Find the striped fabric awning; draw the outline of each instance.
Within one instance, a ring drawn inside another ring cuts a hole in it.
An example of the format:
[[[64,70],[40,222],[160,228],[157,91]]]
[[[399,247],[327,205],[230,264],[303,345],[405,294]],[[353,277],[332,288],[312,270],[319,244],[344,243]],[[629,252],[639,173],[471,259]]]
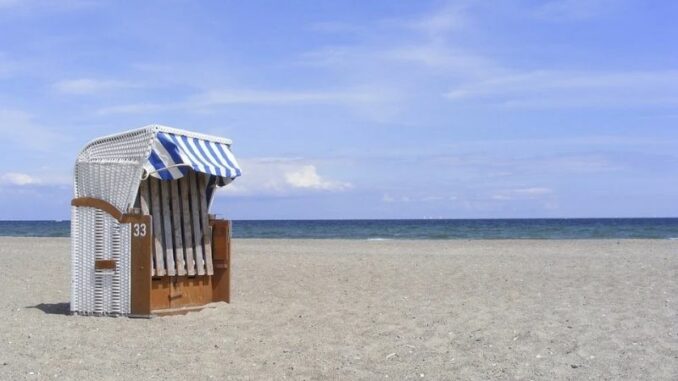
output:
[[[191,168],[197,172],[209,174],[220,178],[218,182],[222,185],[241,175],[241,170],[228,144],[218,141],[189,136],[178,133],[167,132],[161,130],[156,134],[146,168],[150,175],[163,180],[174,180],[182,177],[187,173],[186,168]]]

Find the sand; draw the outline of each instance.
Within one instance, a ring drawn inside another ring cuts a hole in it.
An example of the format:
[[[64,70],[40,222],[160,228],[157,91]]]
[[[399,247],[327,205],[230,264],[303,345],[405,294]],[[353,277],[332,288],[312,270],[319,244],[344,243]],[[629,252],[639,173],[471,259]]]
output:
[[[142,319],[69,316],[69,239],[0,238],[0,273],[3,291],[0,300],[0,379],[163,379],[347,379],[580,380],[585,379],[678,380],[678,241],[643,240],[571,241],[430,241],[238,240],[234,243],[232,304],[220,303],[202,311],[182,316]]]

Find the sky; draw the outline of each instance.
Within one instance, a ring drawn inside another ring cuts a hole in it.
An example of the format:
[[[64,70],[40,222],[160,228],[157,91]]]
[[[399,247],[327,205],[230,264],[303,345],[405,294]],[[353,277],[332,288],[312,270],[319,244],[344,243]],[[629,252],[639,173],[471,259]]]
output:
[[[678,217],[678,22],[678,2],[618,0],[486,1],[194,1],[0,0],[0,219],[69,219],[74,159],[85,144],[96,137],[156,123],[230,138],[244,175],[217,193],[212,211],[232,219],[459,218]]]

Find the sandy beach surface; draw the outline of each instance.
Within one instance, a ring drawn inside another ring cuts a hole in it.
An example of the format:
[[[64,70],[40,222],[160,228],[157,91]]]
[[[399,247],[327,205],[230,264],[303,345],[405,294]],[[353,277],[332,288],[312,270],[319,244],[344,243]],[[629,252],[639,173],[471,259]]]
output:
[[[72,379],[76,380],[177,379],[203,380],[216,379],[320,379],[601,380],[678,380],[678,241],[647,240],[561,241],[424,241],[260,240],[234,241],[232,304],[216,304],[202,311],[181,316],[141,319],[69,316],[69,240],[65,238],[0,238],[0,275],[3,283],[0,301],[0,379]]]

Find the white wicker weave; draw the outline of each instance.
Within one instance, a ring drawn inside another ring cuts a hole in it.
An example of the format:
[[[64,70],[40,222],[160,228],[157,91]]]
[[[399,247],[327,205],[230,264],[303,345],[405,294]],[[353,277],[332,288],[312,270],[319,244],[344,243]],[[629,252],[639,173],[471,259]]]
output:
[[[72,276],[71,287],[71,312],[81,314],[109,314],[114,315],[130,313],[130,224],[121,224],[109,214],[94,208],[72,206],[71,231]],[[155,134],[160,131],[181,134],[191,137],[216,141],[230,145],[230,140],[188,132],[157,125],[152,125],[143,128],[97,139],[86,145],[77,158],[74,171],[74,198],[91,197],[109,202],[125,214],[134,204],[147,160],[151,151]],[[115,259],[118,267],[114,270],[95,270],[94,264],[97,259]]]

